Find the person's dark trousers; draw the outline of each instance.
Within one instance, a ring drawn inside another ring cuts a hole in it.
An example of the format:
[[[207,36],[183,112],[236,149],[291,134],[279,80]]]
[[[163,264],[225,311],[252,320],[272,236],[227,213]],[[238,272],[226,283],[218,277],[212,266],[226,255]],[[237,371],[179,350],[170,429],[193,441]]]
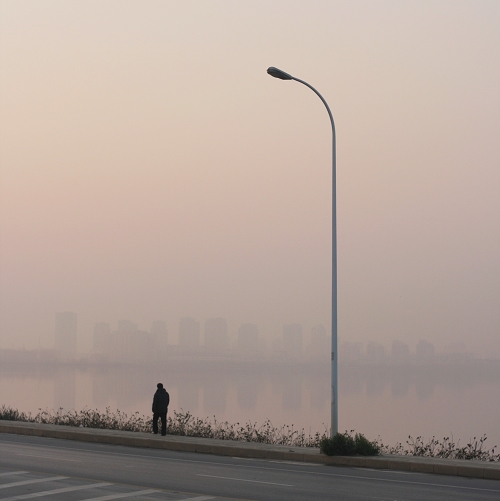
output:
[[[164,436],[166,435],[166,413],[154,413],[153,418],[153,430],[154,434],[158,434],[158,419],[161,418],[161,422],[162,426],[161,431],[161,435]]]

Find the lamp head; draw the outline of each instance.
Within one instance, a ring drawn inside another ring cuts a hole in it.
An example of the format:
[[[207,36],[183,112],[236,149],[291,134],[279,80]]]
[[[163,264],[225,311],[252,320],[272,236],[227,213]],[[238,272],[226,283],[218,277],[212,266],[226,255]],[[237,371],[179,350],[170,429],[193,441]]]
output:
[[[267,69],[267,73],[272,76],[283,80],[292,80],[293,78],[292,76],[285,72],[274,67],[270,67]]]

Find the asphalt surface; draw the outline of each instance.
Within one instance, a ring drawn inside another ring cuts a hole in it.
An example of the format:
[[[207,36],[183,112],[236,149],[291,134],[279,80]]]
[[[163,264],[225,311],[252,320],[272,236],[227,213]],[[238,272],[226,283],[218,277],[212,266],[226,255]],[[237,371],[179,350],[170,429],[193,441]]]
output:
[[[393,471],[329,466],[314,464],[224,457],[202,454],[77,442],[57,439],[0,434],[0,501],[19,499],[64,500],[72,501],[117,499],[202,501],[210,499],[284,500],[416,500],[500,500],[500,481]]]

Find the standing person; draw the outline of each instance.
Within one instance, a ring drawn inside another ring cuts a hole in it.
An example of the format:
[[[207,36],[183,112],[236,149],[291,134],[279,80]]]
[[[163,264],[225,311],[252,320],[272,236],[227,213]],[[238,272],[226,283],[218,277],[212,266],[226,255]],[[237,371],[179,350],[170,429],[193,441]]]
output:
[[[152,407],[153,417],[153,433],[156,434],[158,433],[158,418],[161,418],[162,427],[161,431],[161,435],[164,436],[166,435],[166,417],[168,409],[169,401],[169,394],[164,388],[162,383],[157,383],[157,390],[154,395]]]

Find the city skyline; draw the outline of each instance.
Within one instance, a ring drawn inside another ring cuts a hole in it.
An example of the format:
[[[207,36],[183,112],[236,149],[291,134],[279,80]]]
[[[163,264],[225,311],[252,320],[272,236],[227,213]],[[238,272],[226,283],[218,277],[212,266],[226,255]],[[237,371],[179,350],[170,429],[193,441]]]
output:
[[[98,322],[94,323],[92,348],[88,351],[77,350],[77,312],[57,312],[55,318],[53,360],[59,362],[74,362],[78,360],[93,363],[128,363],[139,364],[158,363],[172,358],[195,357],[202,359],[214,357],[239,358],[258,361],[273,360],[305,362],[315,361],[327,363],[330,343],[325,327],[320,323],[308,329],[297,323],[282,325],[281,333],[276,332],[270,344],[261,336],[258,324],[244,323],[235,330],[228,329],[227,319],[219,317],[206,318],[203,323],[192,317],[179,318],[176,337],[174,329],[170,334],[165,320],[153,320],[149,330],[140,329],[139,324],[127,319],[118,320],[115,328],[108,322]],[[340,343],[341,363],[370,363],[381,364],[388,363],[405,364],[417,362],[426,363],[437,361],[467,362],[474,359],[475,354],[462,343],[452,343],[439,350],[428,339],[419,338],[412,346],[396,338],[388,347],[374,339],[365,343],[345,340]],[[19,350],[1,350],[4,363],[19,360]],[[28,354],[26,360],[34,362],[43,360],[32,356],[36,351],[23,352]],[[51,359],[50,350],[45,349],[45,362]]]
[[[155,364],[175,358],[195,357],[201,359],[214,357],[237,358],[259,361],[329,362],[330,339],[324,325],[320,324],[304,327],[299,323],[284,323],[279,330],[275,331],[270,339],[262,336],[258,324],[246,322],[228,327],[227,319],[220,317],[210,317],[203,320],[192,317],[181,317],[175,326],[169,326],[165,320],[156,319],[151,322],[149,328],[142,329],[139,324],[129,319],[119,319],[114,324],[102,321],[94,323],[91,348],[82,350],[79,338],[89,338],[88,334],[78,329],[77,312],[55,312],[54,341],[45,346],[16,348],[0,349],[0,361],[11,363],[16,361],[20,363],[73,363],[77,361],[86,363],[135,364]],[[363,341],[351,340],[341,340],[339,347],[340,363],[404,364],[438,362],[469,362],[477,358],[478,354],[469,346],[462,342],[452,342],[442,346],[436,346],[424,335],[408,343],[399,338],[383,343],[376,339]],[[487,360],[500,360],[494,356],[478,357]]]

